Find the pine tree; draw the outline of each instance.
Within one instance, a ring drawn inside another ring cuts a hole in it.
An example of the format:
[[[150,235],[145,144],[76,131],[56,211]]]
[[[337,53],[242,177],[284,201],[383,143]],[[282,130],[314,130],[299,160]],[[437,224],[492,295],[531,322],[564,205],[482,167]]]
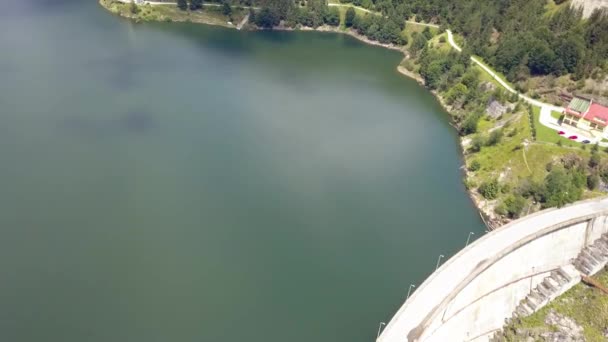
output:
[[[203,1],[201,0],[190,0],[190,9],[193,10],[201,9],[202,7]]]
[[[177,4],[178,8],[182,10],[186,10],[188,6],[187,0],[177,0]]]

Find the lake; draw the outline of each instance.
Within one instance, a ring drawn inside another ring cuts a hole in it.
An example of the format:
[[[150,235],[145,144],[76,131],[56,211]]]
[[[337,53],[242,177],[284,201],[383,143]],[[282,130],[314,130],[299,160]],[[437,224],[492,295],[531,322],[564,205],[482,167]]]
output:
[[[410,283],[418,284],[434,270],[439,253],[448,257],[463,247],[470,231],[480,236],[485,229],[461,182],[461,157],[457,138],[445,112],[431,94],[395,70],[402,57],[400,53],[362,44],[349,36],[308,32],[244,32],[187,24],[154,23],[136,24],[110,14],[92,0],[4,0],[0,14],[0,242],[0,340],[15,342],[44,341],[71,342],[132,341],[373,342],[380,321],[387,322],[404,301]]]

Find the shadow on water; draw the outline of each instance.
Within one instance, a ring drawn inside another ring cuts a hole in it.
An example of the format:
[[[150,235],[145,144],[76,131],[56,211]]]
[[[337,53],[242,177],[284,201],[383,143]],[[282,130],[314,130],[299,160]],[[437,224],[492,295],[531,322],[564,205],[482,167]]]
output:
[[[26,14],[30,15],[35,14],[40,14],[56,12],[63,12],[67,9],[79,5],[79,2],[84,2],[87,0],[2,0],[2,10],[0,10],[0,17],[7,17],[22,14]]]
[[[62,134],[69,134],[75,137],[85,138],[100,139],[125,135],[145,134],[151,130],[156,126],[155,122],[151,115],[146,110],[140,109],[134,109],[124,113],[117,118],[109,120],[103,120],[92,118],[87,118],[80,116],[72,116],[60,121],[58,127]]]
[[[85,71],[90,71],[98,75],[102,75],[101,77],[117,91],[127,91],[132,89],[136,84],[135,69],[136,71],[139,63],[138,58],[138,54],[131,50],[124,50],[122,52],[103,57],[97,56],[83,63],[82,66]],[[166,67],[170,67],[166,61]],[[156,63],[157,66],[161,64]]]

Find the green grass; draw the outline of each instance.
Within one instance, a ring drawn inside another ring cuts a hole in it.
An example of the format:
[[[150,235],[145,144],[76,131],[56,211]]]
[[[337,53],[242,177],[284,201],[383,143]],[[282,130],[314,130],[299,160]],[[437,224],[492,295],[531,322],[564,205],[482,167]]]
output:
[[[563,115],[561,112],[553,111],[552,110],[551,115],[552,117],[558,120],[562,120],[561,119]]]
[[[130,11],[131,4],[126,4],[113,0],[100,0],[100,4],[113,13],[130,18],[137,21],[175,21],[201,23],[229,27],[235,27],[227,24],[230,19],[222,13],[221,7],[206,7],[202,10],[196,11],[182,11],[175,6],[169,5],[156,6],[146,5],[138,6],[138,13],[134,14]],[[235,26],[246,15],[247,11],[233,6],[232,21]]]
[[[357,16],[373,15],[369,13],[367,13],[358,8],[351,5],[346,5],[345,3],[345,6],[337,6],[338,9],[340,14],[340,28],[345,29],[346,29],[345,25],[344,25],[346,13],[349,7],[354,7]],[[338,1],[334,1],[333,3],[339,3]],[[329,2],[332,3],[332,1]]]
[[[476,159],[481,165],[481,169],[472,175],[472,180],[477,184],[499,177],[502,173],[502,182],[516,186],[523,180],[530,177],[541,182],[547,174],[546,165],[551,162],[567,154],[572,153],[573,149],[558,146],[554,144],[533,143],[531,137],[531,131],[528,116],[524,113],[505,114],[505,119],[510,120],[510,124],[503,128],[504,135],[501,142],[494,146],[483,147],[480,152],[466,155],[467,164]],[[480,135],[488,136],[490,130],[497,125],[495,121],[484,118],[479,121],[478,130]],[[576,153],[588,153],[577,148]],[[528,141],[527,147],[523,147],[524,141]]]
[[[545,16],[551,16],[557,12],[559,10],[565,6],[569,6],[570,2],[566,1],[558,5],[553,1],[555,0],[548,0],[546,5],[545,6]]]
[[[513,323],[507,327],[510,330],[519,329],[541,331],[550,331],[555,329],[544,324],[547,315],[551,310],[568,317],[572,319],[584,329],[583,333],[586,341],[593,342],[597,342],[606,341],[603,332],[608,321],[608,295],[604,294],[599,290],[580,283],[567,292],[533,315],[524,318],[518,323]],[[593,278],[608,287],[608,271],[602,271]],[[513,338],[508,338],[507,341],[519,341],[517,336]]]
[[[562,146],[576,147],[580,147],[581,144],[572,141],[557,134],[557,131],[556,131],[541,124],[539,120],[540,114],[540,107],[533,106],[533,114],[535,122],[536,130],[536,140],[540,142],[551,143],[556,144],[558,141],[561,142]]]

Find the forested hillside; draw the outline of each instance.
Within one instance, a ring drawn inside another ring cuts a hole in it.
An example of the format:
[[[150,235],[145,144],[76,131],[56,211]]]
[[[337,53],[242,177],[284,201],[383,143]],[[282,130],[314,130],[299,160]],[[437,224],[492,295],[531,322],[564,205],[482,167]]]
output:
[[[404,26],[404,21],[413,19],[440,24],[464,36],[466,49],[472,54],[479,55],[507,76],[508,80],[515,81],[536,75],[555,75],[572,74],[574,79],[587,78],[608,72],[608,13],[597,10],[590,18],[582,20],[582,10],[572,9],[562,0],[551,1],[543,0],[449,0],[343,0],[384,14],[384,18],[369,15],[359,19],[365,22],[354,25],[361,33],[395,43],[407,43],[398,35],[390,36]],[[293,21],[302,16],[302,5],[308,4],[308,13],[316,14],[317,20],[311,21],[314,27],[323,24],[323,0],[313,0],[298,2],[279,0],[258,0],[256,4],[269,9],[274,24],[281,20]],[[374,36],[381,32],[381,37]]]

